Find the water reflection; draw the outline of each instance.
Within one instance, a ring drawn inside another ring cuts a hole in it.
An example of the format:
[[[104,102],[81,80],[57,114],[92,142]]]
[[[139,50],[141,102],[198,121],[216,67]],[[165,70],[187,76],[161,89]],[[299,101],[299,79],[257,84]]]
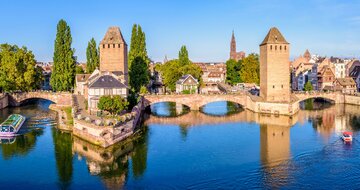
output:
[[[15,137],[9,138],[11,137],[2,137],[0,138],[1,142],[1,146],[0,147],[2,154],[3,159],[11,159],[12,157],[19,156],[24,156],[28,155],[35,146],[38,137],[42,135],[44,131],[40,130],[33,130],[25,134]]]
[[[79,159],[85,158],[89,173],[99,177],[107,189],[122,189],[128,177],[130,165],[131,165],[133,177],[136,178],[140,178],[144,173],[147,167],[147,157],[148,131],[147,126],[134,137],[126,141],[107,148],[103,148],[87,142],[77,137],[73,137],[73,146],[72,146],[74,154],[77,154]]]
[[[260,124],[260,150],[261,162],[263,171],[263,175],[264,185],[265,186],[271,189],[284,187],[289,177],[289,173],[287,163],[291,156],[290,147],[290,129],[291,125]],[[283,119],[274,117],[273,120],[278,120],[279,124],[282,124],[281,120],[291,120],[290,116],[287,119],[285,115]]]
[[[208,115],[217,116],[222,116],[234,114],[238,113],[244,110],[242,106],[236,103],[225,101],[220,101],[216,102],[213,102],[209,103],[204,106],[200,108],[200,112],[204,113]]]
[[[189,112],[190,110],[190,108],[184,105],[173,102],[161,102],[159,103],[153,104],[150,106],[151,112],[154,115],[161,117],[173,117],[180,116]]]
[[[56,164],[57,168],[58,176],[60,183],[60,188],[65,189],[69,187],[71,183],[73,174],[73,164],[72,143],[72,135],[71,133],[63,132],[54,128],[52,128],[52,134],[55,153]]]

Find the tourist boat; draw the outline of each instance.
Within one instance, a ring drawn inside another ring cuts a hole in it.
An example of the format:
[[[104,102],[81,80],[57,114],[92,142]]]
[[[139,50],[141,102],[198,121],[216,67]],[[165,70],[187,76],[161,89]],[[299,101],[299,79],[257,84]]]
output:
[[[0,126],[0,137],[8,137],[15,136],[16,134],[22,126],[26,119],[24,116],[17,114],[11,114]]]
[[[352,132],[346,132],[348,131],[342,133],[342,137],[340,137],[344,140],[343,141],[347,142],[351,142],[353,138],[352,137]]]

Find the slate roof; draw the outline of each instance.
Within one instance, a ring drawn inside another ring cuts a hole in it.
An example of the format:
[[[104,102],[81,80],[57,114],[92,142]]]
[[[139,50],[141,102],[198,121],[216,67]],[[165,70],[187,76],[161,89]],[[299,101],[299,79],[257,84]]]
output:
[[[127,88],[127,86],[112,76],[110,75],[103,75],[96,79],[93,83],[89,85],[89,88]]]
[[[289,44],[285,39],[278,29],[276,27],[272,27],[269,31],[262,43],[259,45],[272,44]]]
[[[178,84],[183,84],[183,82],[185,82],[188,77],[192,77],[195,82],[198,83],[197,79],[192,76],[193,75],[187,74],[185,75],[184,75],[175,83]]]
[[[355,66],[353,70],[350,72],[349,76],[355,78],[357,78],[359,76],[360,72],[360,66]]]
[[[112,26],[114,27],[109,27],[109,28],[106,33],[103,39],[100,43],[101,44],[119,44],[123,43],[126,44],[126,43],[122,35],[119,27],[116,27]]]

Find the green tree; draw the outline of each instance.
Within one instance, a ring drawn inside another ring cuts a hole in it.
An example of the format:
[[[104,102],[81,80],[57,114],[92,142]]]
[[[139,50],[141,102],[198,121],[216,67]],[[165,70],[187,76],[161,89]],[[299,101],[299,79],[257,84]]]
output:
[[[14,45],[5,44],[1,44],[0,47],[0,88],[4,91],[20,90],[25,91],[32,90],[40,87],[43,80],[42,69],[36,66],[36,61],[32,52],[28,51],[26,47],[19,48],[18,46]]]
[[[254,83],[259,84],[260,80],[259,75],[259,56],[256,54],[250,54],[245,58],[239,61],[241,66],[240,67],[240,72],[239,70],[240,76],[240,81],[247,83]]]
[[[107,111],[112,114],[112,115],[117,114],[126,109],[129,104],[124,98],[118,95],[114,95],[116,96],[101,96],[99,100],[98,107],[100,110]]]
[[[140,90],[141,85],[142,86],[146,86],[149,82],[150,78],[150,74],[148,69],[148,65],[150,61],[147,54],[146,45],[146,39],[145,34],[142,30],[141,26],[139,25],[134,24],[133,26],[131,40],[128,62],[129,64],[129,81],[131,89],[131,93],[136,97]]]
[[[183,65],[181,66],[189,64],[191,61],[189,59],[188,53],[187,49],[185,45],[183,45],[180,50],[179,53],[179,61],[180,65]]]
[[[99,54],[95,39],[94,38],[90,38],[92,39],[88,42],[87,51],[86,49],[87,64],[86,69],[86,73],[92,73],[98,66],[99,68]]]
[[[231,59],[226,62],[226,82],[232,85],[242,82],[240,76],[240,72],[241,64],[232,59]]]
[[[201,68],[197,65],[192,63],[188,57],[188,53],[186,47],[187,46],[182,46],[179,52],[179,59],[171,60],[166,62],[165,64],[157,66],[156,70],[160,72],[163,78],[163,84],[167,87],[172,91],[175,91],[176,87],[176,83],[183,75],[190,74],[199,81],[200,85],[203,83],[202,78],[202,73],[203,75]]]
[[[84,74],[85,73],[83,69],[80,65],[77,65],[76,68],[76,74]]]
[[[145,86],[147,85],[149,81],[149,77],[151,77],[147,74],[148,70],[148,67],[145,61],[140,57],[136,57],[131,65],[129,73],[130,77],[130,85],[133,90],[137,93],[141,92],[140,91],[141,86]]]
[[[312,91],[313,89],[313,87],[310,81],[307,81],[304,87],[304,90],[307,91]]]
[[[55,43],[53,62],[54,62],[53,69],[50,81],[50,84],[55,91],[68,91],[72,89],[74,85],[76,69],[76,61],[74,55],[75,50],[71,48],[72,40],[70,28],[64,20],[60,20],[57,26],[57,31]]]

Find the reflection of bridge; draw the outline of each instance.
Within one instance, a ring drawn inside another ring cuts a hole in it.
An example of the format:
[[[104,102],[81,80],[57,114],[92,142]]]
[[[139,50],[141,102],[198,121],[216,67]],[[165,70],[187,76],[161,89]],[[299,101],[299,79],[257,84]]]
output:
[[[262,114],[256,113],[246,110],[244,111],[226,116],[213,116],[202,113],[198,111],[192,111],[186,114],[176,117],[160,117],[151,115],[145,122],[145,124],[163,124],[172,125],[170,124],[190,126],[209,124],[227,123],[244,122],[253,122],[261,124],[270,124],[281,126],[290,126],[294,125],[297,121],[296,115],[292,117],[280,115],[281,116],[276,116],[268,114]]]
[[[20,105],[23,102],[30,99],[44,99],[49,100],[60,106],[71,106],[72,94],[67,92],[57,92],[57,93],[45,91],[36,91],[32,92],[28,92],[14,93],[8,95],[10,104],[16,106]]]
[[[323,93],[318,92],[310,93],[291,93],[291,103],[277,102],[267,102],[263,101],[261,97],[251,95],[251,94],[245,92],[238,94],[232,94],[210,95],[196,94],[186,95],[182,94],[168,95],[147,95],[144,97],[146,105],[162,102],[174,102],[178,104],[182,104],[188,106],[192,110],[199,110],[203,106],[209,103],[219,101],[227,101],[236,103],[241,105],[245,108],[258,113],[265,113],[287,115],[292,115],[296,113],[299,109],[299,102],[303,101],[307,99],[316,98],[322,98],[335,103],[340,103],[360,105],[360,96],[355,96],[343,94],[339,92]]]

